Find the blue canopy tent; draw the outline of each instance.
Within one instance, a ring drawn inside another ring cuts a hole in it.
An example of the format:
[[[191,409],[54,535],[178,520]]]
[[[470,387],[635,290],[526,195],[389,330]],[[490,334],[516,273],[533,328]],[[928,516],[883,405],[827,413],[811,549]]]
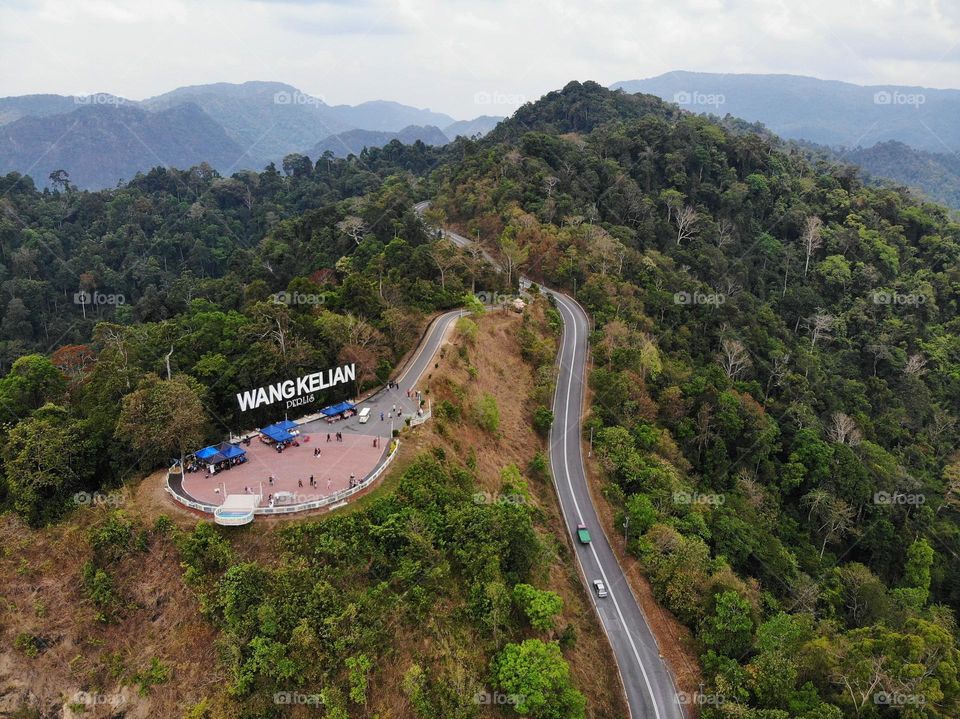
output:
[[[276,424],[274,424],[263,428],[260,430],[260,434],[275,442],[282,443],[294,439],[294,436]]]
[[[343,413],[354,408],[354,404],[346,401],[321,409],[320,413],[325,416],[330,417]]]
[[[246,451],[240,447],[226,442],[222,442],[216,446],[219,452],[225,459],[230,460],[245,456]]]
[[[273,426],[277,427],[283,430],[289,431],[298,427],[297,423],[291,420],[281,420],[283,421],[276,422]]]
[[[205,464],[215,465],[226,460],[227,459],[219,450],[217,446],[209,446],[195,452],[195,457]]]

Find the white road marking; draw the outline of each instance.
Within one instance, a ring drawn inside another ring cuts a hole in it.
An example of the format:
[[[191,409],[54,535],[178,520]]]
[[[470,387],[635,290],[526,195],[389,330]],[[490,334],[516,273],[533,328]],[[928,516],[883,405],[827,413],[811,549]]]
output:
[[[591,542],[588,546],[596,561],[603,581],[608,588],[609,598],[613,603],[621,623],[624,628],[634,656],[643,676],[645,684],[653,706],[656,719],[661,717],[657,701],[654,695],[650,681],[629,628],[603,567],[595,548]],[[582,523],[582,515],[573,486],[568,463],[568,432],[565,426],[562,439],[564,463],[564,468],[571,497],[578,517]],[[577,332],[575,315],[559,296],[555,295],[559,304],[570,314],[572,326],[572,343],[573,359],[576,359],[577,345]],[[564,417],[565,425],[569,425],[569,407],[573,381],[572,364],[571,360],[564,405]],[[590,592],[594,602],[598,607],[597,601]],[[561,347],[560,357],[562,361],[563,352]],[[562,507],[562,496],[558,493]],[[604,629],[609,635],[609,631],[604,625]],[[581,569],[586,573],[581,563]]]

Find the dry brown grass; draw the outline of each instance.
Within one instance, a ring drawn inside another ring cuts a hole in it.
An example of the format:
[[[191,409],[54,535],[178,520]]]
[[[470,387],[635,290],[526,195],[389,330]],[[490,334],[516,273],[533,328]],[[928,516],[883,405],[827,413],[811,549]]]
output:
[[[521,324],[521,316],[511,311],[497,310],[476,318],[480,331],[465,360],[456,351],[463,338],[455,337],[452,344],[446,347],[425,384],[434,403],[446,399],[464,407],[464,417],[459,424],[448,423],[443,437],[440,429],[442,422],[436,420],[413,432],[407,443],[413,452],[440,446],[448,456],[464,461],[473,453],[476,458],[476,476],[480,488],[494,495],[500,486],[500,474],[504,467],[515,463],[523,472],[536,453],[545,449],[544,443],[532,429],[532,406],[528,400],[534,388],[534,369],[521,357],[517,334]],[[558,622],[559,627],[570,623],[576,630],[576,644],[566,654],[576,685],[588,698],[588,717],[627,717],[628,713],[613,655],[574,564],[573,552],[552,484],[530,479],[529,485],[534,501],[542,514],[537,526],[548,545],[554,548],[553,558],[538,579],[538,586],[557,592],[564,599],[564,611]],[[474,425],[469,418],[469,410],[483,394],[490,394],[496,399],[500,412],[500,430],[496,437]],[[528,308],[539,324],[543,323],[543,307]],[[471,378],[468,365],[476,367],[476,377]]]
[[[97,621],[95,612],[82,591],[81,568],[91,555],[86,530],[107,509],[93,508],[78,511],[65,523],[51,529],[31,530],[11,516],[0,517],[0,583],[3,601],[0,607],[0,715],[24,707],[36,708],[42,716],[61,716],[60,710],[80,691],[117,699],[129,718],[182,716],[183,708],[216,691],[222,679],[214,649],[215,632],[202,618],[192,593],[183,585],[177,552],[169,538],[153,538],[146,553],[135,552],[109,569],[125,605],[117,622],[106,624]],[[171,680],[142,698],[131,685],[130,675],[149,666],[155,656],[174,672]],[[17,636],[23,634],[39,637],[45,646],[35,658],[13,647]],[[118,708],[106,704],[88,707],[83,717],[112,716]]]

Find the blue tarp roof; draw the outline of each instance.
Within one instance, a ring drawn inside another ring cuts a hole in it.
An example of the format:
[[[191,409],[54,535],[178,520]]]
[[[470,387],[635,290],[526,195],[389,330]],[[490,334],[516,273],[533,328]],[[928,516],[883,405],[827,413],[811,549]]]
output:
[[[227,459],[233,459],[245,455],[246,451],[240,447],[226,442],[222,442],[217,446],[221,454]]]
[[[290,430],[298,427],[297,423],[291,420],[285,420],[277,422],[274,425],[272,425],[284,430]]]
[[[354,405],[350,402],[344,401],[321,410],[321,414],[328,417],[343,413],[348,410],[353,409]]]
[[[195,452],[195,456],[199,459],[206,461],[213,457],[215,455],[219,453],[217,447],[209,446]]]
[[[209,464],[214,464],[245,455],[247,452],[240,447],[227,442],[223,442],[214,446],[209,446],[199,450],[194,453],[197,459]]]
[[[260,433],[266,436],[276,442],[284,442],[293,439],[293,435],[276,425],[271,425],[260,430]]]

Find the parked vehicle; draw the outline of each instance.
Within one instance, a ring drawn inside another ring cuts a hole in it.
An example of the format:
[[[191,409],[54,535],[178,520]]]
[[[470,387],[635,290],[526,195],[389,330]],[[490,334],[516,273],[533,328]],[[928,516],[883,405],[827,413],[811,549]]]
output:
[[[359,415],[359,423],[364,424],[369,421],[370,413],[370,407],[365,407],[360,410]]]

